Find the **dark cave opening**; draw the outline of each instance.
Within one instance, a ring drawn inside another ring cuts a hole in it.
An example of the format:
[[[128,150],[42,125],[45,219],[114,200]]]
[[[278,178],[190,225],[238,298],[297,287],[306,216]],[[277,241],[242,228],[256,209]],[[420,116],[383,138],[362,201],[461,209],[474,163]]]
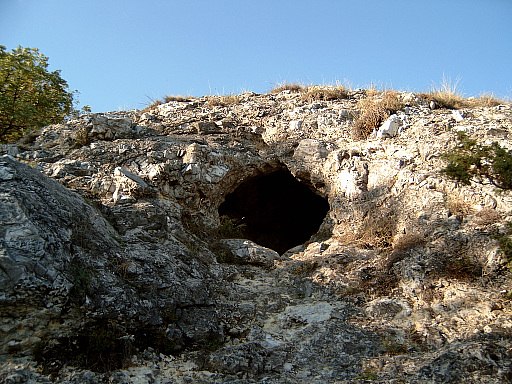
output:
[[[281,254],[291,248],[307,241],[311,236],[317,232],[330,208],[326,199],[320,196],[307,186],[299,181],[286,168],[270,173],[253,177],[241,183],[232,193],[228,194],[218,210],[220,216],[228,216],[241,231],[244,238],[251,240],[258,244],[274,250]]]

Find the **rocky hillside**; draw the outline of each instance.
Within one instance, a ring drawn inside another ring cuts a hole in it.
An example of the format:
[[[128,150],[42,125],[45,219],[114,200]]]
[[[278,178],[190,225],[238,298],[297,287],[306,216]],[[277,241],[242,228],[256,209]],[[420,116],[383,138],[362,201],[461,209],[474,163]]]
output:
[[[483,175],[457,181],[445,173],[447,155],[464,147],[463,137],[489,147],[494,142],[506,152],[512,149],[512,106],[508,103],[491,106],[471,102],[453,110],[426,95],[361,90],[341,93],[334,89],[312,88],[270,93],[171,99],[142,111],[82,115],[61,125],[50,126],[19,144],[0,146],[0,317],[0,381],[7,383],[432,383],[512,383],[512,277],[507,265],[512,257],[512,193]],[[470,170],[489,169],[486,158]]]

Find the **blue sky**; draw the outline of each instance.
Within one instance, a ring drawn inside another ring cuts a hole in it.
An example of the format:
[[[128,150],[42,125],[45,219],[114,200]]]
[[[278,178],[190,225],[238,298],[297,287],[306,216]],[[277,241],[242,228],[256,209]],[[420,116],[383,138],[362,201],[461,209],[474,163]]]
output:
[[[201,95],[239,93],[243,91],[266,92],[281,82],[297,82],[307,84],[327,84],[339,82],[354,88],[375,85],[380,88],[420,91],[428,91],[445,79],[458,84],[458,90],[465,96],[477,96],[486,92],[508,99],[512,98],[512,0],[346,0],[182,0],[0,0],[0,43],[10,49],[17,46],[36,47],[49,57],[51,68],[61,70],[71,89],[78,90],[80,105],[90,105],[94,111],[140,108],[166,95]]]

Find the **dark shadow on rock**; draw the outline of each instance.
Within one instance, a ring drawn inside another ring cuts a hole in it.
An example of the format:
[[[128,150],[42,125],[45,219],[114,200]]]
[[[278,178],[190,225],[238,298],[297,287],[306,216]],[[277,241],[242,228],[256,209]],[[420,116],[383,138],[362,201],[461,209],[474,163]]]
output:
[[[244,237],[255,242],[260,245],[270,248],[282,254],[289,249],[305,242],[318,231],[329,209],[328,202],[294,177],[286,168],[270,173],[250,178],[244,181],[231,193],[226,196],[225,201],[219,206],[219,215],[231,217],[243,230]]]

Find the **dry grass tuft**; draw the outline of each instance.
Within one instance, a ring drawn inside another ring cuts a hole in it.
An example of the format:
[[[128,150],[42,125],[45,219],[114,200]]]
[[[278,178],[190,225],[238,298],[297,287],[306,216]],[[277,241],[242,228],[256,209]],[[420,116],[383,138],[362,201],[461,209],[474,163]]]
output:
[[[223,96],[212,96],[208,98],[208,105],[213,106],[227,106],[239,104],[241,101],[241,97],[238,95],[227,95]]]
[[[430,102],[433,102],[436,108],[457,109],[466,108],[489,107],[500,105],[505,103],[505,101],[496,98],[491,94],[484,94],[476,98],[464,98],[458,90],[459,80],[453,82],[449,79],[443,78],[441,85],[437,87],[433,87],[430,93],[424,93],[419,95]]]
[[[173,102],[187,102],[191,100],[191,97],[189,96],[170,95],[169,95],[168,95],[164,97],[163,101],[164,103]]]
[[[399,252],[405,252],[414,248],[422,246],[426,243],[425,236],[422,234],[416,232],[412,232],[399,237],[393,241],[393,250]]]
[[[384,261],[385,270],[390,270],[394,264],[402,260],[407,256],[409,251],[415,248],[424,246],[426,243],[426,239],[424,235],[417,232],[413,232],[406,234],[399,237],[395,236],[392,245],[392,251],[387,257]]]
[[[306,87],[300,84],[296,83],[282,83],[277,86],[271,90],[271,93],[275,94],[284,91],[297,92],[302,92],[306,90]]]
[[[319,266],[317,262],[313,261],[302,261],[293,266],[290,271],[292,274],[302,276],[311,275]]]
[[[484,94],[477,98],[475,98],[470,100],[471,102],[471,106],[474,107],[492,107],[505,104],[506,102],[493,96],[492,94]]]
[[[308,102],[317,101],[330,101],[346,99],[348,98],[348,92],[345,87],[341,86],[332,86],[330,87],[308,87],[305,92],[301,95],[301,99]]]
[[[501,221],[503,219],[502,218],[501,214],[494,209],[486,207],[484,207],[479,211],[475,214],[476,218],[475,221],[477,225],[484,226],[495,224]]]
[[[458,91],[458,87],[460,80],[459,78],[454,82],[450,79],[443,76],[443,80],[439,86],[433,86],[431,92],[426,94],[420,94],[430,102],[433,102],[436,108],[441,108],[456,109],[463,108],[467,106],[466,101]]]
[[[473,209],[470,204],[461,199],[462,198],[452,196],[448,196],[446,203],[446,207],[449,211],[449,216],[453,215],[457,217],[461,220],[466,216],[473,213]]]
[[[142,112],[147,112],[153,109],[162,104],[162,101],[160,100],[153,100],[149,105],[142,109]]]
[[[379,208],[381,209],[369,213],[364,219],[361,231],[359,232],[357,241],[364,247],[369,249],[382,248],[388,248],[392,245],[392,240],[396,230],[396,214],[393,210],[385,208]]]
[[[437,92],[432,92],[427,94],[422,94],[420,95],[428,101],[434,103],[435,108],[458,109],[469,107],[469,103],[463,98],[461,96],[449,93]]]
[[[384,109],[385,109],[391,114],[396,112],[404,107],[403,102],[400,100],[399,93],[395,91],[385,91],[382,96],[381,104]]]
[[[375,97],[379,95],[382,91],[378,89],[377,85],[374,83],[372,82],[366,87],[365,92],[366,97]]]
[[[377,128],[392,114],[403,108],[403,104],[400,99],[397,92],[391,91],[386,91],[379,97],[368,97],[359,101],[357,107],[360,112],[359,116],[355,121],[352,130],[352,135],[354,139],[367,139],[373,131]]]
[[[438,91],[434,91],[427,94],[421,94],[420,96],[424,97],[428,101],[434,104],[435,108],[458,109],[465,108],[469,106],[469,104],[466,99],[459,95],[454,93]]]
[[[193,97],[183,96],[168,95],[161,99],[152,100],[150,104],[143,109],[142,108],[142,112],[146,112],[151,110],[162,104],[170,102],[186,102],[190,101]]]
[[[354,123],[352,130],[352,135],[354,139],[367,139],[373,131],[383,122],[388,115],[386,110],[377,102],[370,98],[365,98],[358,102],[357,106],[360,113]]]
[[[463,252],[458,254],[451,254],[439,255],[438,263],[432,267],[432,277],[441,277],[464,281],[473,281],[477,278],[482,276],[482,271],[483,269],[481,263],[473,257]]]

